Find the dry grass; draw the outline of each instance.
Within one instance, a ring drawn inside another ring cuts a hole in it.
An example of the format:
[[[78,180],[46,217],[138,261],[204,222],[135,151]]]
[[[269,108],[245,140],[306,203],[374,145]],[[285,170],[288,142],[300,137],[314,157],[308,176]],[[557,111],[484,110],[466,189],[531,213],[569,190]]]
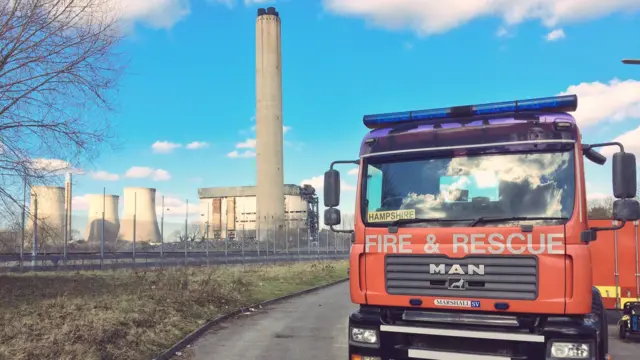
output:
[[[48,273],[0,276],[0,359],[24,360],[71,359],[101,360],[122,359],[151,359],[211,318],[234,309],[340,279],[346,277],[347,261],[324,262],[206,268],[174,269],[150,272],[117,271],[109,272]]]

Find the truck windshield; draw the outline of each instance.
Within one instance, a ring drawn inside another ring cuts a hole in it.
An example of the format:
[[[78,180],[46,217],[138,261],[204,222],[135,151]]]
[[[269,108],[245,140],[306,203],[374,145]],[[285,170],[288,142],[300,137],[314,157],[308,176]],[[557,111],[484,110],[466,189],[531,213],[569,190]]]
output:
[[[366,163],[364,205],[364,218],[369,226],[386,226],[397,219],[442,219],[442,222],[430,221],[406,225],[424,227],[461,226],[456,220],[467,221],[481,217],[529,217],[570,218],[573,212],[575,191],[573,150],[539,153],[509,153],[466,156],[411,159],[389,159],[370,157]],[[492,226],[502,225],[492,222]]]

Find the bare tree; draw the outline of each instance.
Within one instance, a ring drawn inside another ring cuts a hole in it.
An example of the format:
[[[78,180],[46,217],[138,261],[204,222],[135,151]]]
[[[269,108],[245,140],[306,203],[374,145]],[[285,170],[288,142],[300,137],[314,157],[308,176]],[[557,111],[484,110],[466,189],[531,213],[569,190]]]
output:
[[[592,200],[588,202],[588,217],[592,219],[611,219],[613,215],[612,211],[614,198],[610,196],[603,199],[598,199]]]
[[[14,211],[22,202],[23,185],[42,184],[85,161],[90,161],[104,145],[110,145],[113,138],[107,115],[114,110],[112,96],[125,66],[121,53],[116,52],[116,47],[121,38],[116,14],[109,0],[1,0],[0,5],[0,210]]]

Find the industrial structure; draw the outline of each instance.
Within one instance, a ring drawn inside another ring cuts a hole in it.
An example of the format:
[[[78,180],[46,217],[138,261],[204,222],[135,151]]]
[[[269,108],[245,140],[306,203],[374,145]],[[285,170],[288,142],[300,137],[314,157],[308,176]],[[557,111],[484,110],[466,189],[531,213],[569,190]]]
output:
[[[118,240],[132,241],[161,242],[161,236],[156,213],[156,188],[128,187],[123,189],[124,201],[123,213],[120,225]]]
[[[258,8],[256,23],[256,187],[254,191],[257,198],[253,218],[254,223],[258,218],[259,228],[269,227],[283,231],[285,216],[285,204],[282,200],[285,196],[284,190],[283,155],[282,84],[281,37],[281,26],[279,14],[274,7]],[[262,239],[267,233],[261,232],[258,236]]]
[[[39,244],[35,244],[37,248],[41,244],[56,245],[64,243],[65,207],[65,187],[41,186],[31,186],[31,192],[29,218],[26,225],[26,232],[34,239],[38,239]],[[34,229],[36,230],[34,236]]]
[[[89,201],[88,220],[85,234],[85,238],[88,242],[99,243],[104,235],[104,243],[114,243],[117,239],[120,228],[119,211],[119,195],[91,194],[87,196]]]
[[[289,238],[297,238],[298,228],[301,236],[305,238],[310,237],[311,241],[317,240],[319,226],[318,199],[315,189],[310,185],[299,186],[289,184],[281,186],[283,196],[280,202],[285,214],[282,224],[284,229],[279,234],[276,230],[279,225],[273,218],[257,223],[257,208],[259,196],[259,189],[254,186],[203,188],[198,189],[201,207],[201,231],[204,235],[208,233],[209,238],[216,239],[227,238],[258,239],[282,239],[290,234]]]

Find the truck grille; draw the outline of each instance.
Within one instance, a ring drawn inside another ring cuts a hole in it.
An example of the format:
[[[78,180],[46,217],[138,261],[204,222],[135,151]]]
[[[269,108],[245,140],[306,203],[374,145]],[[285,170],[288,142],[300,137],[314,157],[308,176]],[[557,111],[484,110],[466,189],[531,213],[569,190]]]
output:
[[[483,298],[522,300],[533,300],[537,298],[538,279],[537,258],[530,256],[471,256],[460,259],[452,259],[442,255],[387,255],[385,262],[386,289],[387,293],[393,295]]]

